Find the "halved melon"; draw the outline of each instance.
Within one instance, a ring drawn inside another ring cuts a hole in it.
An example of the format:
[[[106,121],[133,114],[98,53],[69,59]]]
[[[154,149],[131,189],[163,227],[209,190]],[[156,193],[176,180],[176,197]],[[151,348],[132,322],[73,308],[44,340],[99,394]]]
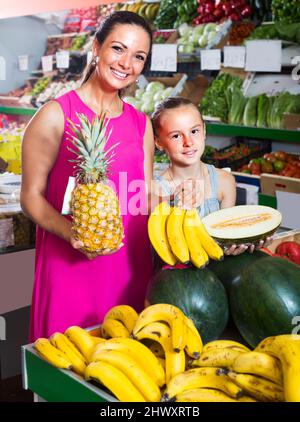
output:
[[[261,240],[263,240],[272,235],[280,225],[282,218],[281,212],[270,207],[257,205],[242,205],[220,210],[212,213],[203,218],[203,222],[208,232],[216,241],[222,245],[235,244],[246,244],[257,243]]]

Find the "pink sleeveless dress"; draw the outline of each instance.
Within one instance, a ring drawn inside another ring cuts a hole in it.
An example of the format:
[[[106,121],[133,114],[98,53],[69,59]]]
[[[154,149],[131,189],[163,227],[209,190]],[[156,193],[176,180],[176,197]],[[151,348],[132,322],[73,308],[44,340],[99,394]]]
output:
[[[81,252],[75,250],[64,240],[38,227],[37,231],[35,279],[31,311],[30,334],[30,342],[39,337],[48,337],[55,331],[62,332],[71,325],[78,325],[84,328],[100,323],[108,310],[113,306],[120,304],[132,305],[139,313],[143,308],[147,284],[152,275],[152,267],[151,250],[147,232],[146,194],[145,189],[143,139],[147,117],[128,104],[123,103],[123,114],[110,120],[109,127],[113,129],[107,147],[119,142],[115,150],[116,154],[111,165],[110,181],[113,182],[120,201],[125,235],[123,247],[113,255],[101,256],[89,261]],[[56,99],[62,108],[65,118],[65,128],[57,159],[49,175],[46,197],[49,202],[60,213],[69,176],[74,176],[73,163],[68,162],[75,157],[66,147],[73,147],[67,133],[69,126],[66,117],[78,124],[77,113],[85,113],[91,121],[95,114],[80,98],[74,90]]]

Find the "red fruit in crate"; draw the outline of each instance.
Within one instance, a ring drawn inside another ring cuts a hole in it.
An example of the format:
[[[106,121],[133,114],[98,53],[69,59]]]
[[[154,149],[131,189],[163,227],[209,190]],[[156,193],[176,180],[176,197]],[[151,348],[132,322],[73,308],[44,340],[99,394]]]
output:
[[[268,161],[272,163],[274,163],[276,160],[276,158],[274,154],[272,153],[266,153],[268,154],[264,154],[263,158],[264,158]]]
[[[213,14],[216,18],[217,19],[221,19],[219,18],[223,17],[223,13],[222,9],[215,9],[213,13]]]
[[[239,15],[240,14],[235,13],[231,13],[229,16],[229,18],[233,21],[237,21],[241,20],[241,19]]]
[[[297,242],[291,241],[286,241],[277,246],[276,251],[280,256],[285,257],[286,257],[291,260],[295,263],[299,265],[300,265],[300,246]]]
[[[277,160],[273,163],[274,170],[277,172],[281,172],[280,171],[284,170],[284,169],[286,165],[287,164],[283,161]]]
[[[277,159],[281,161],[286,161],[287,157],[287,153],[283,151],[276,151],[274,154],[274,155],[276,158]]]
[[[215,7],[213,3],[211,2],[209,2],[205,4],[205,8],[204,9],[206,14],[211,14],[215,9]]]
[[[243,18],[248,17],[250,17],[251,16],[253,11],[252,10],[251,6],[247,5],[245,6],[244,6],[242,10],[241,9],[240,13]]]
[[[273,166],[270,162],[266,161],[261,164],[261,171],[264,173],[272,173],[273,171]]]
[[[222,5],[222,9],[224,12],[227,17],[231,12],[231,7],[230,3],[223,3]]]

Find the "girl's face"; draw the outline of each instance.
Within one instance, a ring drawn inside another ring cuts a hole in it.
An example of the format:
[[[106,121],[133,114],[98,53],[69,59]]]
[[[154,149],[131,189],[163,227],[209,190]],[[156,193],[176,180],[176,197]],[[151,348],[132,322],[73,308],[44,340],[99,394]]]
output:
[[[185,105],[174,109],[166,109],[161,115],[159,119],[158,137],[156,139],[156,145],[161,150],[165,150],[173,163],[182,166],[187,166],[198,163],[204,151],[205,143],[205,130],[199,113],[195,106],[191,105]]]
[[[126,24],[119,24],[114,28],[101,45],[95,41],[93,55],[99,57],[99,61],[97,67],[97,72],[103,84],[115,90],[119,90],[127,86],[136,81],[143,69],[150,49],[150,41],[149,36],[143,28],[136,25]]]

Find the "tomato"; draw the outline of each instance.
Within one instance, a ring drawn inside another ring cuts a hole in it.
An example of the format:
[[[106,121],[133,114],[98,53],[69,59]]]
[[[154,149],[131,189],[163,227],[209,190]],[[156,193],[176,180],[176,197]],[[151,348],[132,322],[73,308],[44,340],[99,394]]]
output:
[[[287,153],[283,151],[277,151],[274,153],[274,157],[275,156],[277,160],[284,161],[286,161],[287,155]]]

